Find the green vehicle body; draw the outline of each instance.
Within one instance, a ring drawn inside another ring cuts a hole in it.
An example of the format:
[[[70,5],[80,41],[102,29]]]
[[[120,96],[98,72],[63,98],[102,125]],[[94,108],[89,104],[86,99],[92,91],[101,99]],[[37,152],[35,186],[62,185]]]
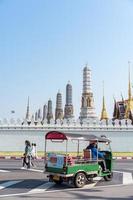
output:
[[[57,168],[47,167],[46,170],[48,172],[59,173],[64,175],[68,175],[77,173],[79,171],[83,171],[87,173],[88,172],[92,172],[97,171],[99,170],[99,166],[96,162],[96,164],[75,164],[71,166],[67,166],[63,168],[65,168],[65,171],[62,167],[62,169]]]
[[[105,156],[105,160],[104,160],[106,167],[107,170],[103,172],[100,162],[104,162],[101,160],[100,161],[97,157],[97,160],[89,159],[84,159],[80,157],[74,157],[73,159],[73,163],[66,161],[63,163],[62,167],[54,166],[50,166],[49,167],[48,162],[46,162],[45,167],[45,173],[47,173],[50,181],[53,181],[57,183],[61,183],[64,181],[74,183],[75,187],[82,187],[85,185],[86,181],[90,180],[95,177],[99,176],[104,178],[107,182],[108,181],[112,179],[112,154],[111,150],[109,151],[103,151],[103,150],[100,152],[104,152]],[[78,138],[78,140],[82,139],[83,140],[89,140],[89,137],[83,137],[83,135],[80,136],[80,137],[76,135],[74,137],[72,134],[72,137]],[[52,134],[50,131],[46,136],[46,139],[48,138],[49,139],[47,136],[49,134],[53,135]],[[65,156],[64,154],[64,160],[65,158],[67,161],[67,152]],[[57,155],[57,159],[60,155],[56,154],[55,153],[55,158]],[[105,140],[107,139],[100,138],[103,139],[103,142],[107,141]],[[47,153],[45,148],[45,154],[47,157]],[[95,139],[100,140],[99,138],[95,137]],[[57,132],[54,132],[54,137],[56,133]],[[66,134],[62,133],[66,136],[66,139],[67,137]],[[67,139],[71,139],[71,137],[70,137]],[[60,156],[62,156],[63,158],[63,155]],[[86,179],[85,181],[83,180]]]

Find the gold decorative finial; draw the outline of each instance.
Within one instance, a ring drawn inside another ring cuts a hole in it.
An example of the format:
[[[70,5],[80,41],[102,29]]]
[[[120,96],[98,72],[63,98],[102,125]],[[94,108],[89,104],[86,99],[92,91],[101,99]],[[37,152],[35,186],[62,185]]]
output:
[[[132,62],[128,61],[129,71],[129,75],[128,80],[129,78],[128,83],[128,97],[126,109],[125,113],[125,117],[126,119],[130,119],[130,118],[132,115],[133,107],[133,103],[131,89],[130,74],[130,63]]]
[[[132,96],[131,98],[131,88],[130,75],[130,61],[128,61],[129,69],[129,77],[128,90],[128,97],[131,101]]]
[[[108,120],[108,115],[106,109],[105,103],[104,90],[104,81],[103,84],[103,102],[102,109],[101,116],[100,120],[104,120],[102,119]]]
[[[123,103],[124,101],[124,99],[121,91],[121,96]]]

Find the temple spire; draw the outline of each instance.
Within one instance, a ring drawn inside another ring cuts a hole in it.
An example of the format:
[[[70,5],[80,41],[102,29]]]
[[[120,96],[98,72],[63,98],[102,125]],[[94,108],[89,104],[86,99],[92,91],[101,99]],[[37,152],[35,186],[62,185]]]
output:
[[[101,116],[100,120],[104,120],[103,119],[107,120],[108,119],[108,115],[106,109],[105,103],[104,90],[104,81],[103,83],[103,102],[102,109]]]
[[[60,91],[59,89],[56,97],[56,103],[55,116],[55,120],[60,119],[60,120],[63,119],[63,115],[62,102],[62,93],[61,95]]]
[[[94,99],[92,89],[91,73],[90,66],[89,68],[87,64],[86,64],[83,70],[83,88],[81,102],[81,107],[80,118],[81,120],[86,119],[97,119],[96,112],[95,114]]]
[[[122,91],[121,93],[121,97],[123,102],[124,102],[124,98],[122,94]]]
[[[117,107],[117,103],[115,97],[113,95],[114,105],[114,110],[113,115],[113,119],[117,119],[118,110]]]
[[[29,95],[28,97],[27,109],[26,114],[26,120],[29,120],[30,119],[29,106]]]
[[[131,100],[132,98],[131,92],[131,88],[130,75],[130,61],[128,61],[129,69],[129,77],[128,90],[128,99]]]
[[[67,119],[72,119],[74,117],[73,114],[74,111],[73,110],[72,95],[72,86],[69,80],[68,83],[66,86],[66,101],[64,111],[64,118]]]
[[[132,117],[133,109],[133,105],[132,94],[131,89],[130,74],[130,61],[128,61],[129,69],[129,75],[128,80],[129,78],[128,83],[128,98],[127,105],[126,109],[125,116],[126,119],[130,119],[133,120],[133,115]]]
[[[50,120],[53,119],[53,115],[52,106],[52,100],[50,99],[48,100],[48,104],[47,117],[48,123],[50,123]]]

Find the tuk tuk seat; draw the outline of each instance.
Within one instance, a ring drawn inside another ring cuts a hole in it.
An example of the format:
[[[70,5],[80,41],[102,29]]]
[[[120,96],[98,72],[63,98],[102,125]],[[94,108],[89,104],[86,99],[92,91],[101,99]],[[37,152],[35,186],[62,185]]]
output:
[[[92,154],[91,149],[85,149],[83,150],[84,154],[84,159],[91,160],[92,160]]]

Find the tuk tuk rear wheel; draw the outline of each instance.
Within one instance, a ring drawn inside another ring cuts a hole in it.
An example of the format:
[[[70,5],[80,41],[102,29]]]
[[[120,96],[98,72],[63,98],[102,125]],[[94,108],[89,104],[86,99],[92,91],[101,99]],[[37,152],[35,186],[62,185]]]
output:
[[[104,176],[104,180],[107,181],[111,181],[113,177],[113,173],[109,174],[111,175]]]
[[[74,178],[74,186],[78,188],[82,188],[86,183],[86,175],[84,173],[80,172],[79,173],[78,172]]]

